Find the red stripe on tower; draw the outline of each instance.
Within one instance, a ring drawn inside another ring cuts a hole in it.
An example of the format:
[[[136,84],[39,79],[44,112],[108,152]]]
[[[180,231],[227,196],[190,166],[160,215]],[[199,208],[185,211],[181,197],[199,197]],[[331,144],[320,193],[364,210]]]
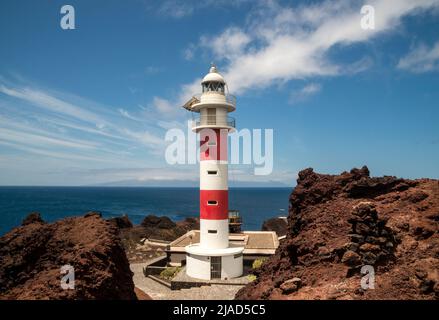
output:
[[[217,220],[221,220],[228,219],[228,190],[200,190],[200,219]]]
[[[228,157],[228,150],[227,146],[228,130],[226,129],[204,129],[200,131],[200,161],[209,160],[218,160],[227,161]]]

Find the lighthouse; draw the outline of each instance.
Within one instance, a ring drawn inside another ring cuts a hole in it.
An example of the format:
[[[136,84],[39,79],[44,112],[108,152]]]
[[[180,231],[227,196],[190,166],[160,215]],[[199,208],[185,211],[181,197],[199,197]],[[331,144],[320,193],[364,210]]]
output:
[[[227,115],[236,109],[236,98],[229,94],[227,84],[223,77],[218,71],[215,65],[212,65],[207,75],[201,81],[202,93],[191,98],[183,107],[197,115],[191,130],[200,134],[200,242],[185,246],[186,256],[186,272],[188,276],[204,280],[219,279],[224,280],[241,276],[243,272],[243,247],[229,243],[228,170],[228,133],[235,130],[235,120]]]

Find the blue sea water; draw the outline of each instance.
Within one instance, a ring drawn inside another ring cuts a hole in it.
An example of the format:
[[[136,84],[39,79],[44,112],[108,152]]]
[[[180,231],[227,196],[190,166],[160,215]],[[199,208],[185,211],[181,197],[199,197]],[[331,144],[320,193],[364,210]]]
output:
[[[0,236],[19,224],[32,211],[40,212],[44,220],[50,222],[66,217],[82,215],[89,211],[100,211],[105,219],[126,214],[134,224],[139,224],[146,215],[151,214],[168,216],[175,221],[182,220],[187,217],[194,217],[199,216],[199,190],[195,188],[162,188],[140,187],[0,187]],[[292,188],[230,188],[229,193],[229,208],[239,210],[242,217],[244,230],[260,230],[263,221],[274,216],[287,215],[288,209],[288,199]]]

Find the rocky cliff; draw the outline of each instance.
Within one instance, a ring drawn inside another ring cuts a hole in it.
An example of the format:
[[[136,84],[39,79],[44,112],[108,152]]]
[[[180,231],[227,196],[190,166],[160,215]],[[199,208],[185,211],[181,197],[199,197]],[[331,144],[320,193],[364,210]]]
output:
[[[15,228],[0,238],[0,299],[136,299],[132,275],[127,258],[118,235],[118,228],[113,224],[102,219],[98,213],[89,213],[83,217],[67,218],[51,224],[45,223],[38,214],[33,213],[24,220],[22,226]],[[74,289],[62,289],[61,284],[61,268],[64,264],[74,267]]]
[[[275,255],[267,261],[256,271],[257,279],[239,291],[236,296],[237,299],[439,299],[439,181],[430,179],[408,180],[388,176],[380,177],[370,177],[368,168],[364,167],[335,175],[318,174],[311,169],[302,170],[299,174],[296,187],[290,197],[287,238],[282,242]]]

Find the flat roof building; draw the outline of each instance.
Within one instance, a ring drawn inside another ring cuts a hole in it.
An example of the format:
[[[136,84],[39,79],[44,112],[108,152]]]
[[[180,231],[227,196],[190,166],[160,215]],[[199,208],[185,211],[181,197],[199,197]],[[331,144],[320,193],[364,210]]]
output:
[[[248,263],[256,259],[269,256],[274,254],[279,245],[279,240],[277,234],[273,231],[244,231],[240,233],[233,233],[229,234],[229,247],[244,247],[243,253],[244,264]],[[182,236],[171,242],[166,249],[169,266],[180,266],[186,264],[186,254],[185,247],[189,245],[199,243],[200,241],[200,230],[191,230]]]

